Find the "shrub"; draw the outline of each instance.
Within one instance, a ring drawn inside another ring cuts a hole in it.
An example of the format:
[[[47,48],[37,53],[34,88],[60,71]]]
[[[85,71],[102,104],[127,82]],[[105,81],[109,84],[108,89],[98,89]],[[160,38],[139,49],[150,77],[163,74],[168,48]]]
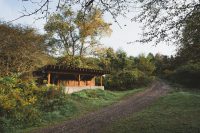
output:
[[[179,67],[176,69],[174,74],[172,78],[173,81],[179,83],[180,83],[187,86],[188,87],[195,87],[200,88],[199,80],[200,78],[200,62],[196,63],[188,63]]]
[[[144,86],[148,84],[149,82],[153,80],[153,76],[149,76],[144,73],[136,68],[136,69],[131,70],[127,70],[116,73],[106,77],[107,78],[106,80],[105,87],[111,89],[120,90],[124,90],[131,89],[135,88],[139,86]]]
[[[2,77],[4,78],[0,78],[0,120],[1,128],[0,130],[2,131],[8,128],[21,128],[29,126],[31,126],[39,124],[42,119],[43,112],[53,112],[60,109],[62,107],[61,106],[65,105],[67,100],[67,96],[63,93],[62,89],[56,88],[53,86],[48,87],[44,86],[42,86],[38,87],[35,83],[34,81],[25,82],[20,79],[16,77]]]

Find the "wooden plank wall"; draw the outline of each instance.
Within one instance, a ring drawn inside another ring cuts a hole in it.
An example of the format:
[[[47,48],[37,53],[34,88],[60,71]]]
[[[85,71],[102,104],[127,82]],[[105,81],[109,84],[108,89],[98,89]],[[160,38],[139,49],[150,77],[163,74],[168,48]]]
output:
[[[93,78],[92,80],[84,81],[81,80],[80,83],[80,85],[79,84],[77,80],[61,80],[59,83],[62,85],[66,86],[95,86],[95,79]]]

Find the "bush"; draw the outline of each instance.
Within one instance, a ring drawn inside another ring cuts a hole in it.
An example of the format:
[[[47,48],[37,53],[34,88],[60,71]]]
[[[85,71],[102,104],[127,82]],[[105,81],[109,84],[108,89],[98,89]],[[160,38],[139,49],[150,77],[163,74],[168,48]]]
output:
[[[44,112],[52,112],[60,109],[61,107],[62,106],[66,104],[67,98],[66,100],[67,95],[65,95],[61,89],[56,88],[52,86],[50,87],[42,86],[38,87],[35,83],[34,81],[26,82],[25,82],[20,79],[16,77],[2,77],[4,78],[0,78],[0,117],[1,131],[7,130],[9,126],[9,128],[21,128],[35,125],[39,124],[42,120],[43,111]]]
[[[189,63],[181,66],[176,69],[174,74],[171,79],[175,82],[182,84],[188,87],[195,87],[200,88],[199,80],[200,78],[200,62],[196,63]]]
[[[153,76],[149,76],[144,73],[136,68],[137,69],[122,71],[112,75],[105,77],[107,78],[106,80],[105,87],[110,89],[119,90],[126,90],[135,88],[139,86],[143,86],[147,85],[150,81],[152,81],[154,77]]]

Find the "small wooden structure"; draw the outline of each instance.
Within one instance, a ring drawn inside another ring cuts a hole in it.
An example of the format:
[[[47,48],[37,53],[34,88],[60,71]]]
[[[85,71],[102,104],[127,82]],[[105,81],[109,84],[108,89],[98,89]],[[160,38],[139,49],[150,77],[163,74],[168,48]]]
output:
[[[48,65],[38,70],[40,71],[35,72],[35,75],[39,76],[41,80],[47,80],[47,84],[49,85],[52,84],[60,86],[65,87],[65,92],[67,93],[71,93],[77,91],[79,91],[85,89],[94,89],[98,88],[100,89],[104,89],[103,82],[103,78],[102,76],[109,73],[109,71],[99,70],[83,68],[77,68],[68,66],[54,65]],[[100,77],[100,83],[97,85],[95,81],[96,76],[97,77]]]

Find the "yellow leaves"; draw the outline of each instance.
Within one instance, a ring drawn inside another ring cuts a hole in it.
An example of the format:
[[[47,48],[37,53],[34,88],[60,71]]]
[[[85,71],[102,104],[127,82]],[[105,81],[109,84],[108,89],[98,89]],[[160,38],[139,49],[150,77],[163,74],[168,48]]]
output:
[[[80,30],[80,33],[83,38],[90,36],[105,35],[110,35],[112,31],[110,28],[110,24],[105,22],[103,18],[103,16],[101,12],[102,11],[96,10],[95,10],[89,15],[87,17],[86,15],[84,20],[80,18],[77,18],[77,24]]]
[[[16,104],[16,101],[12,99],[7,95],[0,95],[0,105],[3,109],[7,110],[11,110],[11,109],[15,108]]]
[[[20,106],[26,106],[32,104],[34,104],[35,103],[37,99],[36,96],[31,96],[31,93],[33,92],[22,92],[21,89],[14,89],[12,93],[13,98],[18,102],[20,102],[18,103],[22,105]]]
[[[85,12],[81,11],[75,11],[71,8],[63,7],[63,8],[59,13],[51,15],[46,25],[45,26],[45,30],[47,31],[51,46],[56,50],[59,52],[63,50],[65,52],[69,55],[75,56],[76,55],[82,56],[85,54],[89,54],[87,53],[92,52],[92,48],[93,48],[95,44],[97,47],[99,39],[103,36],[107,36],[111,35],[112,30],[110,28],[110,24],[104,21],[102,12],[98,9],[91,9],[91,12],[85,14]]]
[[[20,107],[19,108],[30,105],[35,104],[37,100],[37,97],[31,93],[33,93],[33,89],[32,91],[27,89],[28,90],[23,90],[20,88],[11,88],[13,89],[9,89],[9,93],[5,94],[0,94],[0,104],[1,108],[5,109],[6,110],[11,110],[15,108],[16,108]]]
[[[28,100],[28,103],[31,104],[32,104],[36,103],[37,99],[37,97],[36,96],[32,96],[34,97],[30,97]]]

